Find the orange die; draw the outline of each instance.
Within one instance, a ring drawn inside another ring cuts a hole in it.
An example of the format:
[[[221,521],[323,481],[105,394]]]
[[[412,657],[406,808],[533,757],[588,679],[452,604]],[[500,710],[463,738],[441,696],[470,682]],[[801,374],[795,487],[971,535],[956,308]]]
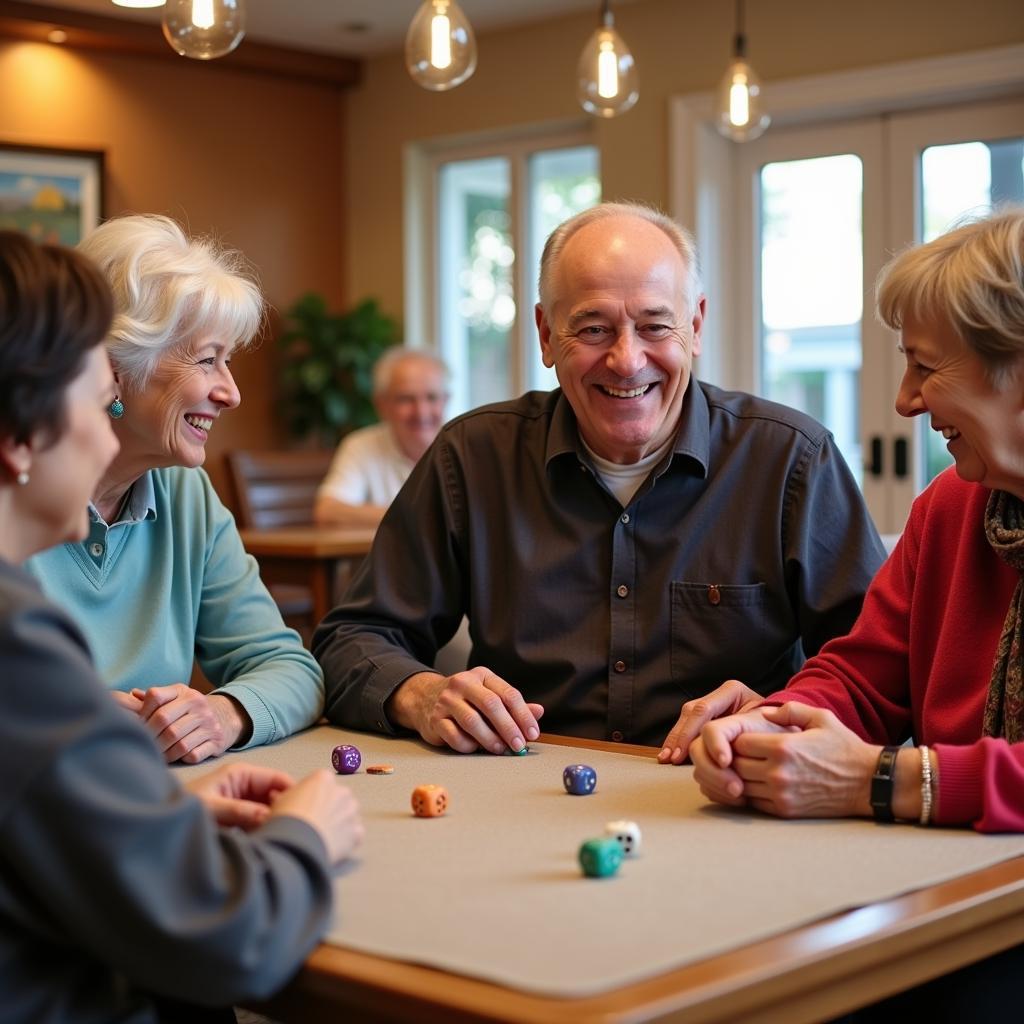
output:
[[[439,785],[431,784],[425,784],[416,787],[412,794],[411,803],[414,814],[419,817],[436,817],[444,814],[448,804],[448,794],[445,788]]]

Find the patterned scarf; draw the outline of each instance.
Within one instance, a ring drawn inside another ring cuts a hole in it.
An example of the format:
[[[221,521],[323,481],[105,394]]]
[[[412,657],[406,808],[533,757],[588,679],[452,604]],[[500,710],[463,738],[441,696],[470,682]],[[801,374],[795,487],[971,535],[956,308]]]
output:
[[[985,510],[985,529],[987,540],[1001,559],[1021,574],[1009,606],[997,648],[984,714],[984,735],[1005,738],[1010,744],[1024,740],[1024,504],[1015,496],[1003,491],[993,491]]]

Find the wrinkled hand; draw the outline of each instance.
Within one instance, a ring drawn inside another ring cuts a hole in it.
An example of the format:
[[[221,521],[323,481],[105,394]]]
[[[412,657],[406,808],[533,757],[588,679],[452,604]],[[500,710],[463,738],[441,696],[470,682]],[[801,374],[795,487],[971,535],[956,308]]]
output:
[[[703,697],[683,704],[679,718],[667,736],[658,755],[658,762],[681,765],[689,755],[690,746],[706,723],[714,719],[747,711],[761,703],[763,699],[758,693],[737,680],[731,679]]]
[[[220,825],[240,827],[249,831],[263,824],[271,812],[270,806],[278,795],[294,785],[294,779],[286,773],[245,763],[236,763],[220,766],[204,775],[186,783],[185,787],[201,799]]]
[[[164,686],[152,687],[147,690],[133,689],[130,694],[142,703],[137,712],[150,731],[168,763],[179,761],[191,764],[198,763],[209,757],[219,756],[235,743],[244,730],[252,727],[241,707],[229,697],[217,694],[205,695],[181,683]]]
[[[447,746],[459,752],[469,753],[482,748],[499,755],[508,749],[519,750],[530,740],[535,740],[540,732],[538,721],[545,711],[541,705],[525,702],[520,692],[487,668],[477,667],[446,677],[433,673],[421,673],[408,678],[392,696],[388,712],[398,724],[416,730],[425,741],[436,746]]]
[[[357,800],[349,788],[339,784],[336,774],[325,769],[319,769],[273,799],[271,818],[280,815],[294,817],[306,822],[319,834],[326,847],[330,864],[337,865],[353,854],[363,841],[365,832]]]
[[[733,766],[743,780],[745,794],[750,804],[763,812],[786,818],[870,816],[870,784],[880,748],[866,743],[837,719],[832,711],[791,702],[781,707],[764,709],[764,716],[770,722],[787,730],[784,734],[768,735],[743,734],[733,744],[734,757]]]
[[[713,801],[732,806],[742,806],[746,804],[744,781],[734,766],[734,744],[740,736],[748,733],[781,732],[784,727],[769,720],[766,716],[768,708],[762,708],[722,718],[706,723],[699,736],[690,744],[689,753],[694,766],[694,778],[704,795]]]

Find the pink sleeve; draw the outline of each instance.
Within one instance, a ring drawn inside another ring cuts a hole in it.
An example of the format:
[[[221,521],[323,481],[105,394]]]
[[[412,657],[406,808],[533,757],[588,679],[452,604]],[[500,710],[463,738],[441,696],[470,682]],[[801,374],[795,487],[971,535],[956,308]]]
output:
[[[939,771],[938,799],[934,817],[935,824],[952,825],[970,823],[978,832],[1024,832],[1024,743],[1010,744],[1004,740],[987,737],[967,746],[934,745]]]

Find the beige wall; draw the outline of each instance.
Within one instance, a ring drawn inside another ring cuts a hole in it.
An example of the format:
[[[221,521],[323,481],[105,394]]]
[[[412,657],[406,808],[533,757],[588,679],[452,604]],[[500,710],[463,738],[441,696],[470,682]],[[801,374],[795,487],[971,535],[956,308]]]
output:
[[[596,22],[593,15],[566,18],[479,38],[479,65],[474,77],[450,93],[431,94],[412,83],[398,54],[369,61],[363,84],[346,95],[347,116],[345,125],[347,293],[353,298],[377,295],[390,313],[402,316],[402,147],[407,143],[458,133],[485,132],[566,119],[592,122],[575,104],[575,68],[578,54]],[[765,81],[1024,42],[1024,2],[1020,0],[859,0],[849,3],[815,0],[751,0],[746,4],[750,59]],[[617,25],[636,57],[642,95],[635,109],[616,120],[592,123],[601,153],[605,197],[641,199],[668,206],[667,108],[671,96],[714,89],[730,56],[734,4],[725,0],[638,0],[616,6]]]
[[[212,233],[244,252],[257,267],[268,301],[280,311],[307,289],[323,291],[333,305],[343,302],[342,99],[338,89],[180,61],[110,56],[29,43],[0,43],[0,141],[105,150],[106,156],[106,213],[159,212],[175,217],[195,232]],[[243,400],[241,408],[221,419],[211,435],[207,466],[224,496],[223,452],[232,447],[276,447],[286,443],[274,414],[275,349],[270,343],[239,356],[233,363]]]

